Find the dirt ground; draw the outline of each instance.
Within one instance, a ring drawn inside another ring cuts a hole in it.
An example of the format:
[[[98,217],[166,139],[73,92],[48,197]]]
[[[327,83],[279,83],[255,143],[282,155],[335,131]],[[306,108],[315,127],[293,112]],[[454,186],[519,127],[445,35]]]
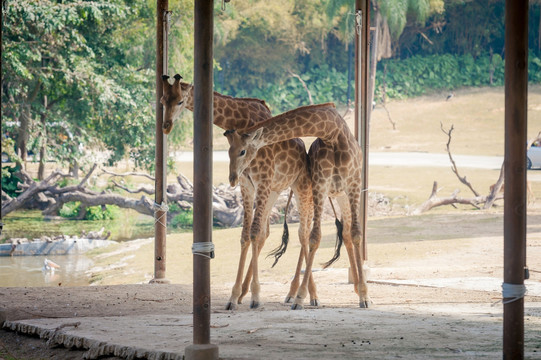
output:
[[[386,359],[402,358],[409,359],[501,359],[503,305],[497,302],[501,297],[501,278],[503,271],[503,223],[501,211],[487,213],[471,211],[413,216],[376,218],[369,220],[369,243],[369,292],[374,305],[369,309],[358,309],[358,299],[347,279],[347,261],[344,255],[332,269],[316,269],[314,276],[322,306],[318,308],[308,306],[302,311],[293,311],[283,304],[299,248],[294,240],[281,265],[271,269],[271,259],[262,260],[261,270],[262,306],[256,310],[249,309],[249,293],[237,310],[227,311],[223,308],[229,297],[236,267],[238,242],[233,247],[230,238],[238,236],[238,229],[223,230],[214,234],[217,256],[211,263],[212,301],[211,342],[218,344],[221,359],[282,359],[289,358],[348,359],[353,358]],[[69,333],[76,322],[82,322],[77,331],[83,331],[85,327],[104,326],[108,336],[129,331],[135,325],[134,333],[144,334],[149,342],[159,344],[158,338],[165,337],[161,350],[180,353],[192,342],[191,254],[174,246],[186,246],[185,240],[173,238],[168,264],[184,262],[183,267],[168,266],[173,284],[104,285],[84,287],[2,288],[0,292],[0,320],[38,319],[47,328]],[[541,204],[529,207],[527,254],[531,277],[527,282],[528,294],[525,298],[525,351],[527,359],[541,359]],[[67,349],[63,346],[49,346],[45,340],[2,329],[0,333],[0,359],[69,359],[92,358],[85,349]],[[137,253],[153,251],[151,240],[142,240],[137,249],[132,243],[95,256],[99,268],[100,262],[117,265],[107,270],[101,266],[100,284],[120,283],[135,272],[140,273],[140,283],[147,282],[145,273],[136,269]],[[325,237],[316,260],[320,263],[329,258],[333,251],[332,225],[328,223],[324,230]],[[120,261],[107,256],[113,253],[122,256]],[[294,235],[297,229],[293,225],[289,232]],[[108,355],[99,359],[122,358]],[[280,235],[278,229],[271,231]]]

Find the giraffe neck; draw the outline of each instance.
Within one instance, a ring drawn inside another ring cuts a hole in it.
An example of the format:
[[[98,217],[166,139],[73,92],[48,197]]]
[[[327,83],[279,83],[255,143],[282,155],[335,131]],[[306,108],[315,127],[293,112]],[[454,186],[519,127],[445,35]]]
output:
[[[353,136],[347,127],[347,125],[335,108],[334,104],[330,103],[316,105],[311,105],[295,109],[279,115],[257,124],[244,132],[250,133],[262,128],[258,141],[259,145],[264,146],[295,138],[304,137],[317,137],[330,144],[334,144],[340,141],[345,141],[345,137]]]
[[[213,92],[213,123],[223,129],[228,130],[236,129],[241,130],[251,127],[271,117],[271,113],[264,101],[258,99],[248,98],[237,98],[221,94],[215,91]],[[186,109],[193,112],[194,106],[194,86],[192,86],[186,99]]]

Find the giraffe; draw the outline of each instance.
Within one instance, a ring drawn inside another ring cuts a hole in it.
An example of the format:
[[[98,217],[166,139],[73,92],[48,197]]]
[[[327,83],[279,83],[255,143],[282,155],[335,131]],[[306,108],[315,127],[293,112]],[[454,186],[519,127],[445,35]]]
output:
[[[361,234],[360,211],[362,150],[347,125],[332,103],[311,105],[292,110],[259,123],[243,131],[238,131],[236,143],[229,148],[230,162],[230,177],[235,177],[245,169],[259,148],[289,139],[307,136],[318,137],[309,149],[314,207],[313,225],[310,236],[309,249],[304,250],[308,255],[304,277],[291,309],[301,309],[307,293],[307,282],[310,278],[315,254],[321,239],[321,218],[324,200],[327,196],[336,197],[341,207],[344,225],[343,235],[351,266],[355,290],[359,296],[359,306],[366,309],[371,301],[368,295],[366,279],[363,268],[363,259],[361,255]]]
[[[243,227],[241,235],[241,250],[236,279],[226,309],[234,310],[248,291],[249,284],[252,296],[250,307],[257,308],[260,304],[260,287],[258,275],[258,256],[269,234],[269,217],[272,207],[281,191],[290,187],[295,195],[296,201],[300,216],[300,222],[298,234],[300,242],[308,243],[310,224],[313,211],[312,193],[305,144],[299,139],[290,139],[259,149],[253,157],[253,162],[241,176],[230,180],[232,186],[240,185],[244,210]],[[271,112],[263,100],[248,98],[235,98],[214,92],[213,102],[214,112],[214,124],[225,130],[245,129],[271,117]],[[164,94],[160,101],[166,109],[163,123],[163,132],[168,135],[172,129],[174,121],[184,108],[193,111],[193,86],[181,81],[181,76],[176,74],[174,83],[170,84],[166,75],[162,76]],[[306,254],[301,251],[299,257],[294,278],[291,283],[289,292],[285,299],[286,303],[291,302],[299,287],[301,270]],[[311,277],[309,284],[311,304],[319,305],[315,285]],[[244,281],[242,281],[246,258],[251,243],[252,245],[252,257]],[[227,130],[224,135],[230,140]]]

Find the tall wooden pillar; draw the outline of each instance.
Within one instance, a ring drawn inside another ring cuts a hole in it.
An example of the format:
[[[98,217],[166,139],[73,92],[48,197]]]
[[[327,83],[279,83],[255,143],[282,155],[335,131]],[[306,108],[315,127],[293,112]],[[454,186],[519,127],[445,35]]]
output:
[[[156,21],[156,43],[157,47],[156,56],[156,147],[155,152],[156,156],[155,173],[155,246],[154,271],[154,277],[150,283],[171,283],[166,278],[166,236],[167,230],[166,185],[167,170],[166,166],[167,154],[167,140],[165,135],[162,130],[164,110],[160,100],[163,94],[162,77],[167,71],[167,61],[166,57],[167,53],[166,37],[167,28],[166,24],[167,18],[168,0],[157,0]]]
[[[356,28],[355,55],[355,126],[354,133],[362,149],[363,157],[362,180],[361,209],[362,242],[363,249],[362,258],[367,260],[366,237],[367,207],[368,169],[369,135],[369,112],[368,103],[369,59],[368,55],[369,51],[370,19],[369,13],[370,9],[369,0],[355,0],[355,24]]]
[[[506,1],[505,66],[505,150],[504,169],[505,173],[504,230],[504,276],[503,293],[504,301],[503,342],[503,358],[508,360],[524,359],[524,281],[525,277],[527,200],[526,195],[526,152],[527,130],[527,92],[528,70],[528,0],[523,0]]]
[[[192,250],[193,254],[193,345],[188,346],[185,351],[185,358],[189,360],[210,359],[218,359],[218,346],[210,344],[210,321],[211,305],[210,282],[210,260],[213,255],[212,234],[212,149],[213,103],[213,0],[196,0],[194,11],[194,153],[194,198],[193,245]]]

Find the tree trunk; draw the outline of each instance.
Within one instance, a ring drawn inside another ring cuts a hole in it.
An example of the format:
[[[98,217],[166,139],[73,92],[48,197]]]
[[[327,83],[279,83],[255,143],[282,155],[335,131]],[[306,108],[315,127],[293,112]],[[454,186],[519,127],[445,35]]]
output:
[[[44,111],[41,115],[41,127],[42,125],[41,133],[39,157],[38,180],[43,180],[45,172],[45,162],[47,142],[46,115],[47,117],[47,97],[45,94],[44,99]]]
[[[29,127],[30,113],[30,106],[26,104],[22,106],[22,111],[20,117],[19,116],[20,125],[18,133],[17,148],[18,154],[21,160],[21,166],[25,171],[27,168],[27,154],[28,150],[27,148]]]
[[[35,99],[39,92],[41,85],[39,81],[34,88],[31,93],[29,93],[22,106],[21,113],[20,118],[19,116],[20,125],[18,133],[17,146],[20,158],[22,162],[21,167],[26,170],[27,157],[29,132],[31,119],[31,104]]]

